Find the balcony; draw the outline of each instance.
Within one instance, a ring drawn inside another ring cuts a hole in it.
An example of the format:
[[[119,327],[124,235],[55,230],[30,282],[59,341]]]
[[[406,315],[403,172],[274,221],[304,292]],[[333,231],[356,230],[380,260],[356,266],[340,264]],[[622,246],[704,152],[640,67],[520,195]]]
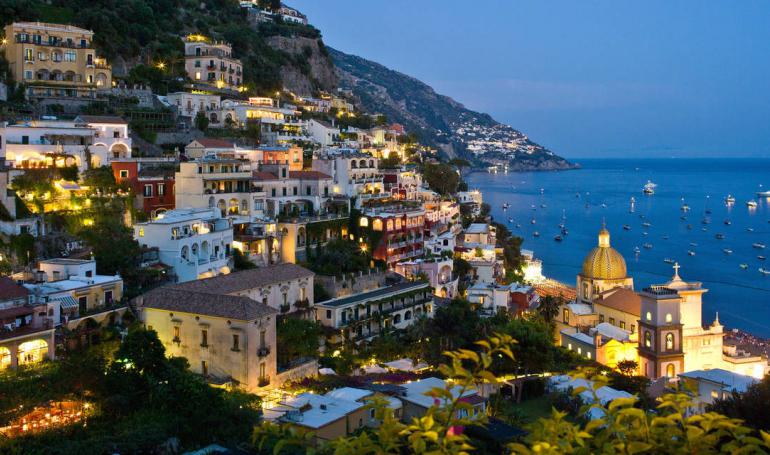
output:
[[[270,354],[270,348],[266,346],[259,348],[257,352],[257,356],[261,358],[266,357]]]

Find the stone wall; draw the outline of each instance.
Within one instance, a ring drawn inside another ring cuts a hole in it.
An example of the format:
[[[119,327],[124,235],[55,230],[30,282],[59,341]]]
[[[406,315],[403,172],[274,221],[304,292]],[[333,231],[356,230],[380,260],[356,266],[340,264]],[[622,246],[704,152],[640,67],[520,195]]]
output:
[[[315,275],[315,281],[321,284],[328,293],[334,298],[344,297],[354,294],[373,290],[385,286],[386,280],[386,276],[384,272],[375,269],[367,272],[360,272],[356,274],[348,274],[341,276],[333,276]]]
[[[307,377],[315,377],[318,373],[319,366],[317,360],[314,359],[287,370],[281,372],[276,375],[275,384],[271,384],[272,387],[278,388],[282,387],[285,383],[295,382]]]

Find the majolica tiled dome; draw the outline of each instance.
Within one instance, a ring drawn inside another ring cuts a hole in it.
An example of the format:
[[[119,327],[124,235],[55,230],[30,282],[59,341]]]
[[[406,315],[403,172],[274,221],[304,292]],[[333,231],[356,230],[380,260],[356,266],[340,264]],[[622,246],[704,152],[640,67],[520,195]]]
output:
[[[599,239],[598,246],[591,250],[584,260],[582,268],[582,275],[587,278],[606,280],[625,279],[627,272],[625,260],[619,252],[610,246],[610,234],[606,228],[602,227],[598,237]]]

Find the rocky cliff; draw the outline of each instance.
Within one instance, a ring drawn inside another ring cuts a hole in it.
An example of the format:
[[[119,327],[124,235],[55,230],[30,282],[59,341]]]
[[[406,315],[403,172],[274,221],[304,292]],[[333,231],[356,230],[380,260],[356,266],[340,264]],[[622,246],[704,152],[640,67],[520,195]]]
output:
[[[409,132],[417,132],[422,141],[439,148],[448,156],[467,158],[479,165],[492,164],[504,164],[515,170],[548,170],[569,169],[575,166],[508,125],[497,122],[490,115],[470,110],[451,98],[437,93],[428,85],[412,77],[390,69],[378,63],[329,48],[329,52],[337,68],[340,87],[352,91],[364,111],[385,114],[389,120],[403,124]]]

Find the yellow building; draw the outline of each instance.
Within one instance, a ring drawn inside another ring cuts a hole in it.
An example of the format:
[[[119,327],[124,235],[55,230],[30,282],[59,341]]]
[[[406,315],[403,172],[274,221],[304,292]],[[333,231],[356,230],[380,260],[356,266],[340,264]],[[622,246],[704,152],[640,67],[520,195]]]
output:
[[[192,82],[210,85],[222,89],[238,90],[242,84],[243,75],[241,61],[232,57],[232,48],[228,43],[212,41],[208,38],[200,35],[190,35],[184,38],[185,56],[185,69]]]
[[[20,22],[11,24],[5,27],[5,36],[4,55],[9,64],[15,80],[28,86],[27,96],[33,98],[96,98],[97,91],[111,89],[112,81],[111,67],[104,58],[99,58],[92,43],[94,32],[69,25],[54,24],[35,22]]]
[[[628,332],[606,322],[597,324],[594,328],[589,328],[586,332],[582,332],[576,328],[566,328],[561,330],[561,346],[575,352],[581,356],[595,361],[611,368],[616,368],[619,362],[629,360],[638,362],[637,340],[632,340]]]

